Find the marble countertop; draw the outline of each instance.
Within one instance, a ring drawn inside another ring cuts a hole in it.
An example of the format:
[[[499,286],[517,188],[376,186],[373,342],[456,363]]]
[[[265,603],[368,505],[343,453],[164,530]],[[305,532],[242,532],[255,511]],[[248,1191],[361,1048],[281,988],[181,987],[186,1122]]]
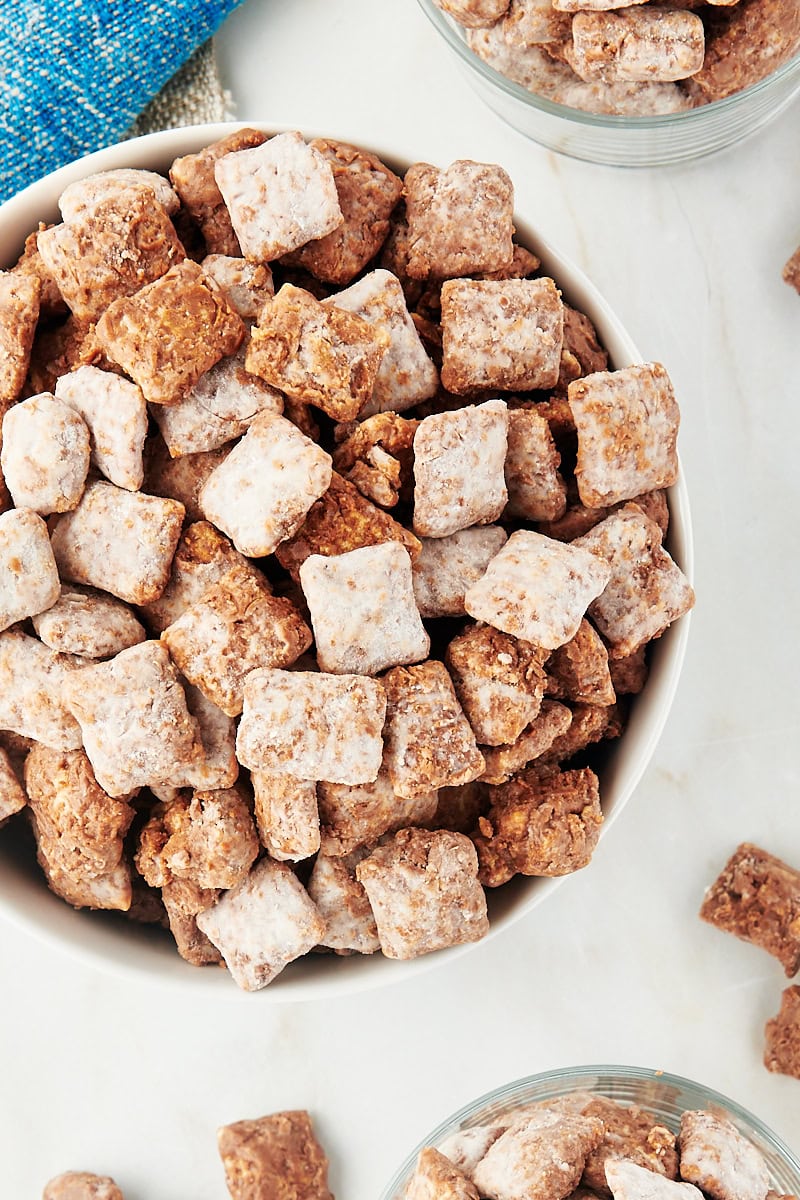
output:
[[[704,889],[740,840],[752,840],[800,865],[797,594],[800,581],[796,537],[800,298],[780,280],[781,265],[800,240],[800,107],[796,104],[755,139],[710,160],[678,168],[626,172],[558,158],[500,123],[480,102],[412,0],[246,0],[217,38],[221,70],[243,119],[272,121],[390,148],[399,138],[421,158],[443,165],[457,157],[500,162],[514,178],[519,201],[542,235],[589,273],[646,356],[667,364],[683,411],[680,448],[693,508],[698,601],[677,700],[651,766],[590,865],[509,930],[446,966],[382,990],[293,1006],[230,1002],[100,974],[2,924],[3,991],[0,1048],[2,1196],[33,1200],[51,1175],[72,1167],[114,1174],[128,1200],[212,1200],[226,1195],[214,1138],[218,1124],[286,1108],[309,1108],[332,1159],[331,1190],[345,1200],[374,1200],[412,1146],[441,1119],[481,1092],[524,1074],[580,1063],[620,1062],[660,1068],[705,1082],[749,1107],[800,1153],[800,1082],[766,1072],[761,1062],[764,1021],[776,1012],[786,978],[770,956],[706,926],[696,916]]]

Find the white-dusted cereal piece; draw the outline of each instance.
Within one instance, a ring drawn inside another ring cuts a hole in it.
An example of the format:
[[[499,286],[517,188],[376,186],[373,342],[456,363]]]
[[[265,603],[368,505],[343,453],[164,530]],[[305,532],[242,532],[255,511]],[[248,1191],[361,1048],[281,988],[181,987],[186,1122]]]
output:
[[[557,383],[560,370],[563,335],[564,310],[558,289],[551,278],[500,280],[446,280],[441,291],[443,348],[441,379],[446,390],[462,395],[475,388],[487,387],[514,390],[550,389]]]
[[[225,1169],[226,1181],[232,1200],[333,1200],[327,1184],[328,1160],[314,1133],[307,1111],[277,1112],[256,1120],[247,1120],[223,1127],[218,1131],[219,1152]]]
[[[634,503],[616,511],[570,545],[587,550],[607,563],[610,571],[609,580],[601,595],[589,605],[589,615],[610,646],[609,657],[625,657],[653,638],[659,636],[672,622],[694,607],[694,593],[686,577],[661,545],[661,530]]]
[[[547,662],[547,695],[579,703],[597,705],[611,705],[615,703],[616,696],[611,677],[607,650],[602,640],[589,622],[583,619],[575,636],[567,643],[553,651]]]
[[[32,739],[54,749],[67,750],[79,748],[82,743],[81,730],[63,702],[62,691],[67,676],[83,663],[72,656],[56,653],[36,639],[15,630],[8,630],[0,634],[0,728]]]
[[[209,477],[200,494],[200,505],[208,519],[230,536],[238,550],[245,555],[260,557],[272,553],[278,544],[296,532],[311,506],[329,487],[332,470],[330,457],[286,419],[268,412],[262,412],[255,419],[245,436]]]
[[[546,678],[542,667],[543,653],[538,648],[510,637],[487,625],[468,629],[449,643],[445,658],[456,693],[479,743],[487,745],[504,745],[515,741],[538,714],[544,692]]]
[[[323,854],[318,855],[308,883],[308,892],[326,925],[326,930],[320,944],[339,953],[373,953],[380,949],[376,923],[366,892],[355,876],[356,868],[368,851],[361,849],[345,857],[330,857]]]
[[[252,770],[251,781],[254,792],[256,824],[261,842],[271,856],[280,861],[301,861],[314,855],[320,849],[320,820],[317,802],[317,785],[312,781],[304,780],[285,774],[273,774],[260,770]]]
[[[434,1148],[426,1147],[419,1154],[414,1173],[407,1186],[404,1200],[479,1200],[478,1192],[462,1171],[445,1156]]]
[[[123,1200],[122,1193],[112,1178],[99,1176],[86,1172],[67,1172],[56,1177],[49,1181],[44,1190],[42,1200]]]
[[[61,688],[64,702],[81,727],[85,748],[100,786],[112,796],[121,796],[138,787],[170,778],[171,770],[203,760],[203,749],[197,722],[188,712],[186,698],[166,648],[157,642],[146,642],[123,651],[110,661],[86,667],[77,675],[69,675]]]
[[[442,170],[425,163],[416,163],[406,172],[404,183],[408,229],[408,250],[407,275],[413,279],[426,279],[431,275],[444,278],[497,270],[509,264],[513,257],[513,185],[507,173],[498,165],[459,160]]]
[[[506,542],[507,534],[500,526],[466,528],[444,538],[421,538],[421,549],[413,564],[413,586],[418,607],[422,617],[461,616],[465,614],[464,599],[466,591],[483,576],[490,561]]]
[[[360,848],[373,845],[386,833],[392,833],[404,827],[422,826],[431,821],[437,811],[437,794],[435,790],[424,792],[410,800],[396,795],[386,770],[382,770],[374,782],[358,785],[346,785],[322,782],[318,786],[318,799],[321,830],[320,844],[322,853],[330,857],[345,856]]]
[[[257,320],[263,307],[274,296],[274,284],[271,271],[268,265],[220,254],[209,254],[200,263],[204,272],[222,292],[230,306],[245,320]]]
[[[606,11],[612,9],[619,9],[649,2],[646,0],[552,0],[553,7],[558,11],[574,13],[580,11]]]
[[[234,565],[248,570],[266,586],[266,581],[261,572],[233,547],[229,540],[207,521],[198,521],[186,527],[181,535],[173,558],[169,583],[158,598],[141,606],[141,611],[149,627],[159,633],[172,624],[190,607],[201,599],[206,590],[221,579]]]
[[[188,712],[197,722],[204,752],[202,760],[182,769],[176,766],[170,774],[170,779],[176,787],[189,787],[205,790],[218,790],[232,787],[239,775],[239,765],[235,755],[236,728],[234,720],[209,700],[200,690],[187,683],[185,689]],[[151,783],[151,790],[155,791],[155,786]]]
[[[319,667],[328,672],[374,675],[389,667],[426,659],[430,649],[430,639],[422,624],[413,593],[411,559],[399,542],[386,542],[333,556],[312,555],[300,566],[300,581],[310,610]]]
[[[404,829],[376,849],[356,867],[356,877],[367,893],[376,920],[382,953],[392,959],[408,959],[453,945],[480,940],[489,930],[485,896],[477,878],[477,856],[469,838],[453,832]]]
[[[6,751],[0,746],[0,825],[11,816],[25,807],[27,800],[26,794],[21,785]]]
[[[40,309],[40,283],[36,278],[9,272],[0,272],[0,415],[18,399],[26,377]]]
[[[611,577],[611,569],[601,557],[574,543],[562,543],[530,531],[520,530],[512,534],[505,545],[491,561],[483,577],[466,592],[465,607],[470,615],[522,640],[532,642],[547,649],[554,649],[573,637],[590,602],[601,593]]]
[[[130,909],[132,894],[131,872],[128,863],[124,860],[105,872],[94,876],[78,875],[65,871],[57,859],[51,858],[52,844],[48,842],[41,842],[37,849],[37,860],[44,873],[48,885],[52,891],[67,903],[76,908],[105,909],[126,912]]]
[[[440,1153],[444,1156],[465,1175],[470,1178],[475,1168],[491,1146],[506,1129],[511,1122],[510,1116],[503,1124],[488,1126],[477,1126],[465,1129],[461,1129],[445,1138],[437,1147]]]
[[[244,255],[255,262],[265,263],[331,232],[343,223],[332,167],[320,152],[307,144],[299,132],[288,132],[274,136],[260,146],[226,154],[215,164],[215,179],[227,206],[231,221]]]
[[[238,129],[194,154],[185,155],[174,160],[169,173],[171,181],[185,208],[200,227],[208,252],[229,255],[239,255],[241,251],[231,223],[229,214],[215,179],[214,168],[219,158],[231,152],[262,144],[267,138],[266,133],[250,128]]]
[[[606,1163],[606,1179],[614,1200],[701,1200],[702,1193],[690,1183],[677,1182],[626,1159],[609,1158]]]
[[[704,24],[696,13],[674,9],[635,8],[617,12],[577,12],[573,18],[571,43],[566,48],[566,57],[576,74],[588,81],[618,82],[673,81],[684,79],[696,73],[703,65],[705,46]]]
[[[466,27],[480,27],[494,24],[501,18],[508,8],[509,0],[434,0],[438,7],[455,18],[462,25]]]
[[[249,566],[233,564],[228,572],[210,586],[161,636],[173,660],[187,679],[228,715],[234,717],[241,713],[244,681],[249,672],[259,667],[289,667],[312,643],[311,631],[289,598],[273,596],[269,585]]]
[[[34,627],[39,638],[53,650],[76,655],[88,659],[100,659],[112,657],[121,651],[146,639],[146,632],[129,607],[121,601],[107,594],[90,589],[65,586],[54,604],[46,611],[33,618]]]
[[[480,1194],[495,1200],[560,1200],[572,1192],[579,1182],[587,1155],[602,1139],[604,1127],[600,1120],[567,1114],[547,1123],[543,1122],[541,1114],[519,1118],[493,1143],[475,1169],[472,1178]]]
[[[283,396],[244,368],[246,347],[244,342],[235,355],[223,358],[202,375],[195,385],[174,405],[153,407],[153,416],[172,457],[214,450],[242,436],[260,411],[269,411],[280,415],[283,411]]]
[[[504,783],[520,770],[550,750],[556,740],[567,732],[573,721],[572,712],[567,706],[550,700],[544,700],[537,715],[530,724],[512,744],[493,746],[484,746],[482,750],[486,764],[481,780],[485,783],[495,785]]]
[[[438,372],[425,350],[408,311],[400,281],[388,271],[379,269],[369,273],[345,290],[338,292],[324,303],[351,312],[388,334],[389,344],[381,360],[371,397],[358,412],[359,419],[387,411],[400,412],[436,394],[438,383]]]
[[[505,477],[508,494],[508,502],[505,512],[506,516],[535,521],[550,521],[560,519],[566,510],[567,495],[565,482],[559,473],[560,455],[555,446],[548,423],[540,414],[530,409],[508,409],[508,449],[505,465]]]
[[[502,33],[510,47],[525,47],[533,45],[544,45],[552,43],[563,43],[571,37],[571,16],[558,11],[553,7],[552,0],[512,0],[502,23]]]
[[[9,491],[17,508],[29,508],[42,514],[67,512],[75,508],[83,492],[90,461],[90,436],[86,424],[70,406],[48,393],[43,393],[13,406],[3,418],[0,464]]]
[[[242,766],[277,773],[287,773],[302,779],[354,784],[375,781],[379,772],[383,746],[381,734],[386,712],[386,696],[381,682],[360,676],[261,669],[250,673],[245,682],[243,714],[237,737],[237,755]]]
[[[186,513],[186,521],[195,522],[204,520],[198,498],[201,490],[212,471],[226,458],[231,448],[228,444],[216,450],[185,455],[173,460],[161,436],[155,435],[145,444],[145,477],[142,489],[149,494],[175,499],[184,505]]]
[[[401,797],[413,799],[444,786],[454,786],[478,778],[484,769],[484,760],[468,722],[457,700],[451,679],[444,665],[437,661],[429,661],[416,666],[392,668],[383,679],[388,699],[385,765],[395,792]]]
[[[183,880],[174,880],[161,888],[161,896],[167,916],[170,931],[175,941],[177,951],[186,961],[195,966],[224,965],[221,955],[218,950],[198,927],[196,919],[198,914],[211,906],[218,899],[219,893],[217,889],[201,889]]]
[[[421,536],[444,537],[476,524],[489,524],[500,516],[508,499],[504,476],[504,465],[507,449],[508,410],[504,400],[491,400],[482,404],[426,417],[421,423],[414,436],[414,531]]]
[[[183,506],[173,500],[130,492],[103,481],[88,483],[78,508],[60,517],[53,530],[51,541],[56,562],[63,580],[96,586],[129,603],[144,604],[160,596],[168,582],[173,555],[180,535],[184,514]]]
[[[141,391],[137,385],[112,372],[104,371],[92,366],[83,366],[57,379],[55,386],[55,396],[75,411],[85,422],[90,434],[91,460],[105,477],[117,486],[135,491],[141,488],[144,476],[143,449],[147,431],[147,407]]]
[[[46,610],[58,599],[60,585],[46,525],[40,516],[28,509],[20,508],[0,514],[0,631],[17,622]]]
[[[165,177],[155,172],[143,169],[118,168],[87,176],[70,184],[61,194],[58,202],[63,220],[67,222],[83,215],[102,201],[116,197],[128,198],[132,190],[147,188],[168,215],[174,216],[180,206],[179,198]]]
[[[141,844],[148,856],[157,846],[156,862],[146,860],[144,853],[137,857],[137,866],[145,878],[155,886],[163,886],[175,879],[184,880],[201,889],[226,889],[236,886],[245,879],[260,850],[247,795],[237,786],[232,788],[193,792],[190,799],[182,797],[155,812],[141,834]]]
[[[306,891],[288,866],[264,857],[241,884],[225,893],[216,904],[198,915],[197,925],[221,952],[236,983],[245,990],[254,991],[266,986],[292,961],[311,950],[325,935],[325,924]]]
[[[578,434],[578,455],[575,474],[581,501],[590,507],[609,505],[676,483],[678,471],[676,444],[679,422],[679,411],[668,374],[660,363],[636,365],[612,372],[600,372],[569,383],[568,395]]]
[[[693,1184],[713,1200],[764,1200],[770,1188],[770,1173],[763,1156],[754,1144],[742,1135],[727,1118],[709,1111],[686,1111],[681,1116],[679,1141],[681,1178]]]

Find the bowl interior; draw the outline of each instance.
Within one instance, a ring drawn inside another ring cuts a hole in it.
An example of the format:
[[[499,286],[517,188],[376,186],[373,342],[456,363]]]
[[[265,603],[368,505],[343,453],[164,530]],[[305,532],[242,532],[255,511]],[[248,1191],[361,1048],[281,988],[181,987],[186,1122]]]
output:
[[[191,967],[178,956],[166,931],[138,925],[117,914],[73,910],[47,889],[30,849],[27,830],[14,822],[0,833],[0,913],[21,928],[99,968],[242,1000],[252,998],[235,987],[225,972]],[[58,221],[57,199],[67,184],[90,173],[122,166],[143,167],[166,172],[176,156],[196,151],[230,132],[236,125],[221,124],[186,128],[148,135],[90,155],[31,185],[0,208],[0,267],[12,265],[36,221]],[[636,787],[655,749],[673,700],[685,652],[689,628],[688,614],[666,631],[653,648],[648,683],[634,703],[624,737],[606,751],[600,768],[602,804],[605,817],[603,836]],[[344,957],[312,954],[289,966],[270,986],[257,994],[263,1002],[318,998],[398,982],[474,949],[480,953],[480,943],[471,943],[400,963],[377,955]],[[585,312],[594,323],[616,368],[643,361],[635,346],[599,292],[579,270],[539,237],[525,216],[525,180],[517,180],[517,195],[522,201],[515,218],[519,239],[539,255],[544,269],[554,277],[569,303]],[[518,878],[488,895],[491,938],[548,896],[562,879]],[[671,515],[668,550],[690,579],[694,570],[688,495],[682,476],[668,494]],[[403,172],[414,159],[413,147],[369,147],[392,167]],[[338,133],[337,137],[362,145],[356,134]],[[277,133],[278,126],[260,126]],[[323,136],[306,130],[306,136]]]

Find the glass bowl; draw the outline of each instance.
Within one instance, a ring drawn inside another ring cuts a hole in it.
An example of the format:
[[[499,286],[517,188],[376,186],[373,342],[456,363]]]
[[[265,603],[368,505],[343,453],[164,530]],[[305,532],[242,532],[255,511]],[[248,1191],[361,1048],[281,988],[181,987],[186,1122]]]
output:
[[[673,164],[708,155],[743,140],[760,129],[781,112],[800,91],[800,53],[763,80],[724,99],[683,112],[638,117],[595,114],[558,104],[530,91],[492,68],[468,47],[463,27],[437,7],[433,0],[417,0],[428,19],[453,52],[475,91],[496,114],[523,134],[551,150],[582,160],[608,165],[638,167]]]
[[[589,1065],[549,1071],[517,1080],[482,1096],[463,1107],[431,1132],[412,1152],[397,1172],[382,1195],[381,1200],[403,1200],[406,1184],[413,1173],[419,1152],[426,1146],[435,1147],[461,1129],[497,1122],[520,1107],[582,1091],[588,1091],[625,1104],[634,1104],[647,1109],[672,1131],[677,1133],[681,1113],[688,1109],[709,1109],[728,1118],[741,1134],[753,1143],[763,1155],[769,1171],[771,1188],[783,1195],[800,1195],[800,1158],[757,1118],[734,1101],[699,1083],[657,1070],[617,1065]]]

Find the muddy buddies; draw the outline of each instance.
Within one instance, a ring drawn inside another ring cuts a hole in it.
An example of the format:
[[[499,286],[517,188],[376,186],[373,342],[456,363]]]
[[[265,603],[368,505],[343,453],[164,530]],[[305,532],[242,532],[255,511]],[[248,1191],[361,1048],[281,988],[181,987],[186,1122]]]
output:
[[[369,152],[331,140],[242,130],[173,163],[169,180],[147,171],[113,171],[72,184],[61,197],[62,221],[31,236],[18,264],[0,275],[0,819],[28,838],[51,890],[75,907],[113,910],[166,929],[188,963],[226,966],[242,989],[261,989],[304,954],[371,954],[406,960],[486,935],[488,894],[517,875],[562,876],[588,864],[603,826],[602,751],[625,730],[629,708],[646,683],[650,643],[694,604],[691,586],[668,552],[668,489],[677,481],[678,408],[666,369],[657,362],[614,369],[588,317],[570,306],[533,253],[515,241],[512,181],[498,165],[417,163],[402,177]],[[548,1139],[568,1166],[562,1200],[606,1137],[603,1114],[574,1111],[504,1130],[469,1171],[436,1155],[422,1162],[414,1196],[513,1197],[556,1171]],[[230,1181],[311,1138],[294,1113],[277,1125],[227,1130],[223,1155]],[[670,29],[669,71],[697,49],[696,15],[683,11]],[[642,1195],[642,1155],[609,1189],[618,1198]],[[81,1191],[62,1179],[47,1198],[118,1195],[108,1180]],[[527,14],[539,30],[562,29],[566,7]],[[326,1196],[323,1168],[298,1196]],[[513,5],[518,38],[527,6]],[[592,57],[586,24],[579,54]],[[677,47],[690,24],[689,51]]]

